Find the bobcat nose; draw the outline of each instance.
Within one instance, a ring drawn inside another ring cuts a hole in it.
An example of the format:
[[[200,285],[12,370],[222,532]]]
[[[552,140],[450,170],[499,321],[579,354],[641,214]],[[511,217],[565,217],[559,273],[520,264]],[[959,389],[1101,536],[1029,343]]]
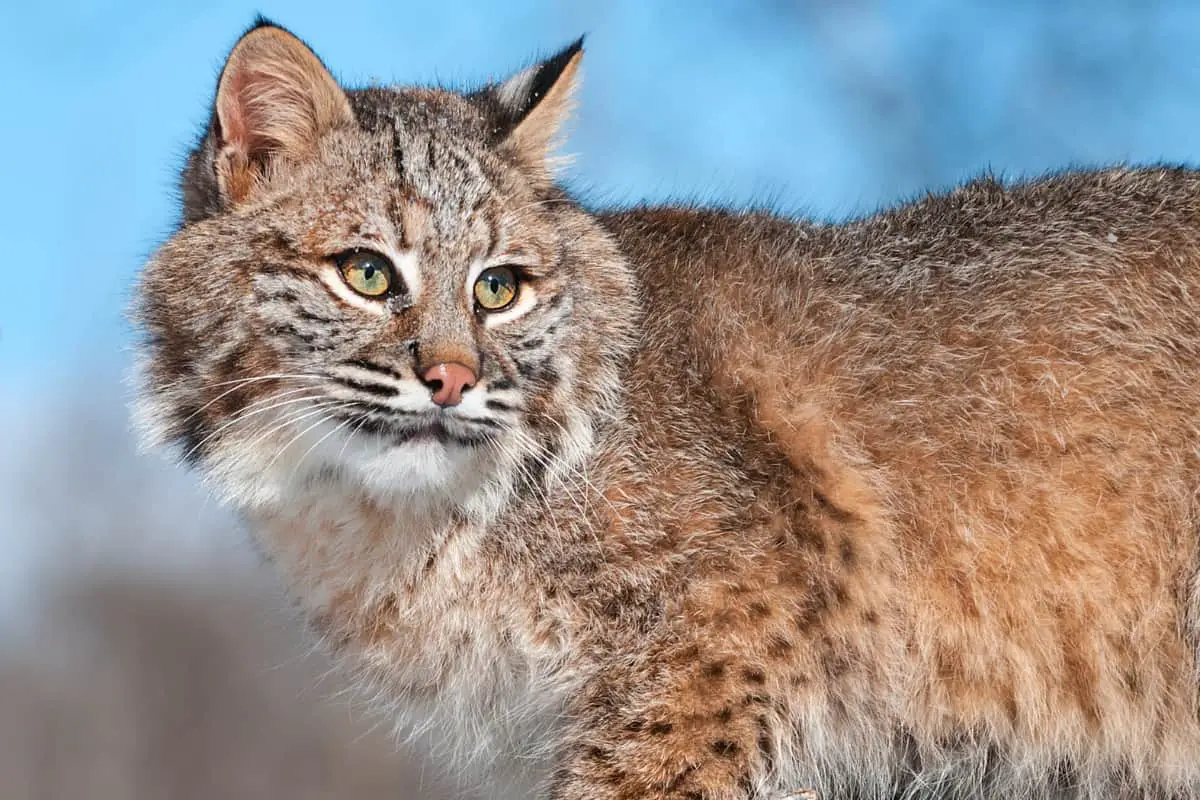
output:
[[[477,377],[473,370],[459,363],[451,362],[436,364],[422,374],[422,382],[431,389],[433,402],[440,406],[454,406],[460,403],[463,392],[476,384]]]

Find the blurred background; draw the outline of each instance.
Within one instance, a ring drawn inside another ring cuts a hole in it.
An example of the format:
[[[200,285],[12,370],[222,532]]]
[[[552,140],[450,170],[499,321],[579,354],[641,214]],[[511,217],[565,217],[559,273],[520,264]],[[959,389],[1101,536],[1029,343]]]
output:
[[[122,316],[138,266],[173,227],[175,171],[205,120],[220,62],[258,10],[307,39],[344,82],[476,84],[501,76],[587,33],[580,109],[568,150],[578,156],[568,180],[590,203],[701,200],[728,205],[755,204],[832,220],[857,215],[990,170],[1010,180],[1070,165],[1200,161],[1200,3],[1139,0],[972,2],[965,0],[665,2],[622,0],[583,3],[386,1],[145,3],[101,1],[5,5],[0,11],[0,604],[0,796],[11,800],[73,798],[379,798],[479,796],[369,716],[311,647],[273,576],[259,564],[233,518],[207,500],[194,479],[157,456],[137,455],[126,421],[129,330]]]

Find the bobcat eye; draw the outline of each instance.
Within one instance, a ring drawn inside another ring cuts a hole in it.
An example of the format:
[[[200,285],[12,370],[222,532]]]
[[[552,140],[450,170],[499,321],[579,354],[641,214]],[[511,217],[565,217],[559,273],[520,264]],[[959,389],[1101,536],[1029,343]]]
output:
[[[353,251],[338,257],[337,262],[344,280],[355,291],[367,297],[379,297],[387,293],[392,287],[394,282],[391,264],[383,255],[369,251]]]
[[[517,296],[518,288],[518,280],[512,268],[500,266],[487,269],[482,272],[476,280],[473,289],[475,299],[479,307],[488,311],[499,311],[509,306]]]

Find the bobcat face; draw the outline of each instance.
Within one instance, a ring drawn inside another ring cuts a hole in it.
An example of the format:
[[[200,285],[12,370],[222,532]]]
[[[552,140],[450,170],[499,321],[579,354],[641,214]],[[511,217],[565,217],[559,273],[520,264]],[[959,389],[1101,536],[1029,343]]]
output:
[[[156,438],[177,441],[239,505],[276,504],[316,483],[342,482],[389,501],[454,504],[583,455],[590,443],[592,418],[617,389],[617,369],[632,312],[626,267],[601,229],[554,186],[545,159],[580,52],[577,45],[499,86],[466,96],[444,91],[383,89],[343,92],[302,43],[277,28],[263,27],[249,33],[232,53],[219,84],[213,124],[184,173],[185,225],[152,260],[143,278],[138,313],[151,336],[144,354],[152,390],[144,395],[142,415]]]

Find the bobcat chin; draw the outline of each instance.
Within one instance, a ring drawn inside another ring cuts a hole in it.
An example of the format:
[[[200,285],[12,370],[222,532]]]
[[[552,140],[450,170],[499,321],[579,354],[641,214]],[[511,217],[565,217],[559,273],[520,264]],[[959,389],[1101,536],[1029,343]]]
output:
[[[584,209],[556,183],[554,150],[576,86],[582,42],[497,84],[466,92],[427,88],[343,89],[306,45],[282,28],[261,20],[236,44],[219,78],[210,123],[182,173],[182,224],[143,269],[134,310],[142,335],[137,417],[149,442],[170,446],[251,522],[256,540],[324,639],[375,688],[399,724],[440,730],[459,766],[527,763],[547,798],[768,798],[808,787],[823,797],[1200,797],[1197,649],[1200,633],[1200,173],[1174,167],[1070,172],[1008,187],[987,179],[843,225],[697,208]]]

